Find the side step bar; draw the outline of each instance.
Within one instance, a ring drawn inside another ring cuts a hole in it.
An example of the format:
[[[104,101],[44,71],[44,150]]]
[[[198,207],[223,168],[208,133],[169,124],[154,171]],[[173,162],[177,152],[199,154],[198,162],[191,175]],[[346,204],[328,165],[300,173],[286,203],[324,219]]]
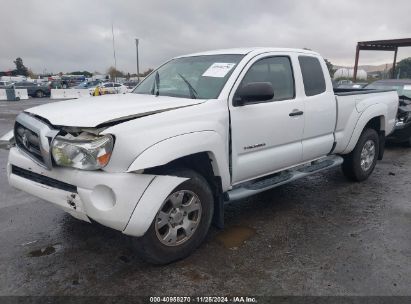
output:
[[[308,164],[300,166],[264,177],[251,181],[240,184],[227,192],[228,198],[228,202],[242,199],[262,192],[276,187],[310,175],[327,169],[341,165],[343,162],[343,158],[339,156],[330,156],[314,161]]]

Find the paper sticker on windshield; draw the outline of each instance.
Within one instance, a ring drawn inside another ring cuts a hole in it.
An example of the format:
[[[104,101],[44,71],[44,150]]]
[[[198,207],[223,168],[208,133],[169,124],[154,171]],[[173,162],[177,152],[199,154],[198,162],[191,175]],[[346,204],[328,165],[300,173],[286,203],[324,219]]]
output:
[[[408,90],[406,91],[411,90],[411,85],[404,85],[403,90]]]
[[[230,70],[235,66],[235,63],[213,63],[202,75],[202,76],[207,77],[221,77],[219,78],[225,77]]]

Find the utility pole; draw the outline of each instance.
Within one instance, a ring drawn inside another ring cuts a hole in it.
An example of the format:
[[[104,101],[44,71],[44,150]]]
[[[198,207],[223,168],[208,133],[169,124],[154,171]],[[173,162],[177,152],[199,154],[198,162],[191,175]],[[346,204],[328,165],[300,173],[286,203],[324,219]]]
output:
[[[116,59],[115,46],[114,31],[114,27],[112,22],[112,35],[113,49],[114,61],[115,73],[114,82],[118,82],[116,81],[117,73],[117,68]]]
[[[139,52],[138,48],[139,44],[139,39],[137,38],[135,38],[136,48],[136,52],[137,68],[137,76],[138,82],[140,82],[139,69]]]

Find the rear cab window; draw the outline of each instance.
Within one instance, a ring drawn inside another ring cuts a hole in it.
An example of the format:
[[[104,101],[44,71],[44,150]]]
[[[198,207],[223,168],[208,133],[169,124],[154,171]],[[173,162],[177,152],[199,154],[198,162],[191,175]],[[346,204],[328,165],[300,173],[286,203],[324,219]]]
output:
[[[302,75],[303,79],[305,94],[307,96],[311,96],[318,95],[326,91],[326,85],[325,81],[324,74],[320,61],[316,57],[308,56],[299,56],[298,58],[300,65]]]

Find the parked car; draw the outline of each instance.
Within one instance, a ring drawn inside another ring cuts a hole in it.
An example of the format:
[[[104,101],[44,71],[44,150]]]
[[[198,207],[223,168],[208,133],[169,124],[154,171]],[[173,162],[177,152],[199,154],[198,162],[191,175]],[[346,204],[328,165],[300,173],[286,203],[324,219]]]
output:
[[[399,96],[399,106],[398,110],[396,123],[394,132],[388,137],[388,140],[399,143],[403,143],[411,148],[411,79],[388,79],[386,80],[382,80],[376,81],[365,87],[365,89],[375,89],[379,90],[384,89],[393,89],[397,91]]]
[[[90,94],[92,95],[97,87],[103,84],[102,83],[100,80],[94,80],[92,81],[85,81],[74,87],[76,89],[88,89]]]
[[[14,83],[28,80],[26,76],[19,75],[17,76],[2,76],[0,77],[0,81],[8,81]]]
[[[362,92],[333,89],[325,61],[320,55],[312,51],[274,48],[248,48],[212,51],[174,58],[146,77],[131,94],[115,95],[51,103],[29,109],[17,116],[14,130],[2,138],[16,145],[10,149],[7,168],[9,182],[13,186],[55,204],[79,219],[89,222],[94,221],[134,237],[135,250],[149,262],[162,264],[184,258],[199,246],[205,237],[212,221],[220,227],[224,226],[224,202],[239,200],[323,170],[342,165],[344,174],[353,181],[365,181],[373,171],[378,159],[383,157],[385,135],[393,131],[398,105],[398,96],[396,91],[366,91]]]
[[[12,86],[14,83],[10,81],[0,81],[0,89],[3,89],[12,87]]]
[[[365,89],[370,89],[385,90],[389,89],[397,91],[399,96],[404,96],[410,98],[411,98],[411,79],[386,79],[384,80],[379,80],[372,83],[366,86],[365,85]]]
[[[62,86],[64,89],[74,87],[85,81],[86,81],[86,77],[83,75],[62,75],[61,78]]]
[[[27,89],[27,92],[29,96],[33,97],[42,98],[46,96],[50,96],[50,89],[48,85],[46,84],[37,83],[25,81],[15,83],[14,86],[16,89]]]
[[[128,91],[127,87],[121,83],[107,82],[100,85],[100,86],[102,90],[102,94],[118,94],[127,93]]]
[[[125,85],[129,91],[133,89],[137,86],[138,82],[136,81],[127,81],[122,84]]]
[[[50,89],[67,89],[69,87],[67,82],[59,79],[56,79],[49,81],[48,85]]]

